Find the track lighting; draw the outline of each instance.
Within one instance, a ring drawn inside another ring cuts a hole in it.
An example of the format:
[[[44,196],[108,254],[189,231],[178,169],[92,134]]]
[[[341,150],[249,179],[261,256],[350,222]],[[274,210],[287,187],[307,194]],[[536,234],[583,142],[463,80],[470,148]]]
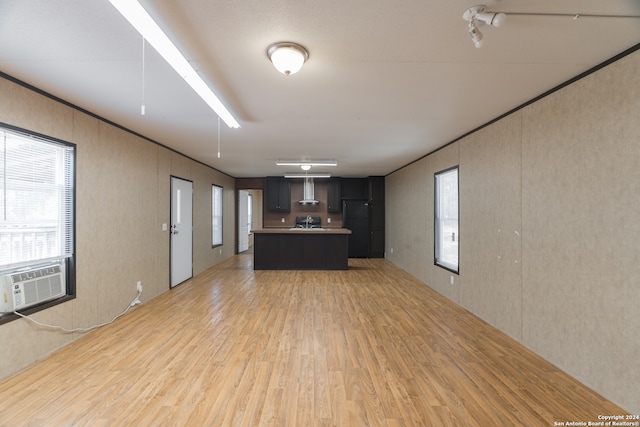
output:
[[[482,44],[483,35],[478,28],[478,25],[483,24],[495,27],[498,27],[504,23],[506,16],[504,13],[485,12],[486,8],[484,5],[477,5],[466,10],[463,15],[463,19],[469,22],[468,32],[476,48],[480,48]]]
[[[485,12],[487,6],[481,5],[477,5],[469,8],[463,13],[463,19],[469,22],[468,32],[476,48],[481,47],[483,36],[477,27],[481,24],[485,24],[489,26],[496,27],[500,26],[506,21],[506,14],[501,12]],[[509,12],[509,15],[519,16],[558,17],[566,17],[575,20],[583,18],[611,18],[634,19],[640,18],[640,15],[621,15],[599,14],[563,13],[548,13],[526,12]]]

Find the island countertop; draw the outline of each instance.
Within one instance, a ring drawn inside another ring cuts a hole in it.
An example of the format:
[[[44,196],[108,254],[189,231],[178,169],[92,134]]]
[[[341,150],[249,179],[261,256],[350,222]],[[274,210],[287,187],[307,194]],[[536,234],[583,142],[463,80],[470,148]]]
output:
[[[264,228],[253,230],[254,236],[254,269],[259,270],[271,269],[276,270],[296,270],[301,269],[306,270],[310,269],[317,270],[346,270],[348,266],[348,241],[351,230],[343,228],[312,228],[308,229],[296,228]]]
[[[344,228],[286,228],[288,227],[278,228],[275,227],[271,228],[254,229],[250,231],[253,233],[256,234],[352,234],[351,230]]]

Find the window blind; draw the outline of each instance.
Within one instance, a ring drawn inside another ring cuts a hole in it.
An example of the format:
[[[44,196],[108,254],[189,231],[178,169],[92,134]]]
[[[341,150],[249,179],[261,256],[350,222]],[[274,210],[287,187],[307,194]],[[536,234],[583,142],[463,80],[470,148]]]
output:
[[[73,223],[74,201],[74,162],[75,150],[72,146],[5,129],[0,130],[0,268],[23,264],[27,265],[54,258],[72,257],[74,249]]]

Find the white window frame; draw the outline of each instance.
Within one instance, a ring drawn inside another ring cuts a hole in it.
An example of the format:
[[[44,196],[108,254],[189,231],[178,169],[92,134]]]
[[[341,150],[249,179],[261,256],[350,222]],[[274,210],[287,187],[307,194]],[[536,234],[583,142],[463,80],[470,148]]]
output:
[[[53,262],[63,263],[66,295],[60,298],[24,309],[21,313],[30,314],[75,298],[75,191],[76,145],[0,123],[0,275],[26,269]],[[5,323],[18,317],[14,314],[0,315],[0,323]]]
[[[212,185],[212,247],[222,246],[223,242],[223,187],[213,184]]]
[[[459,166],[454,167],[438,172],[434,174],[434,264],[459,275]]]

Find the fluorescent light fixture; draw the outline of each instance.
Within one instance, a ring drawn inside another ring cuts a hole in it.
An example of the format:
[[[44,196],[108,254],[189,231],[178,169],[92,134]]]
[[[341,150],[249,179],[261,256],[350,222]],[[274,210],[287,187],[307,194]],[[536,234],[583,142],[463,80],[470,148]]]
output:
[[[135,0],[108,0],[149,43],[213,110],[230,128],[240,128],[239,124],[218,98],[202,79],[162,30],[141,5]]]
[[[275,165],[282,166],[301,166],[305,165],[312,166],[337,166],[337,162],[334,160],[278,160]]]
[[[286,173],[283,178],[329,178],[332,176],[328,173]]]

